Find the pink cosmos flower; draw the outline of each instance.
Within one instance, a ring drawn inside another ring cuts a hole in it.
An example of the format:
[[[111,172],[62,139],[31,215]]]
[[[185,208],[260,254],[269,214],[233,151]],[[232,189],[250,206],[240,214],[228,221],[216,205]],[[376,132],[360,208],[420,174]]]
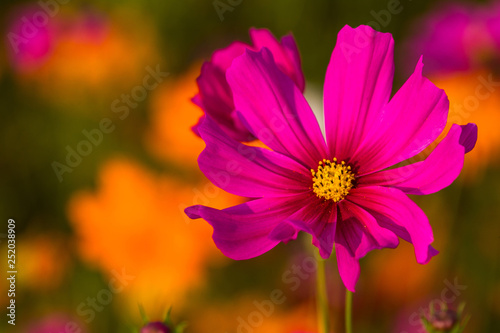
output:
[[[486,64],[494,58],[498,60],[500,52],[500,2],[493,2],[487,5],[469,4],[459,4],[455,3],[442,5],[433,12],[420,20],[415,26],[414,38],[409,39],[405,47],[405,53],[411,61],[423,54],[426,61],[426,72],[431,73],[444,73],[469,70],[481,64]]]
[[[152,322],[150,323],[149,323],[143,327],[141,329],[140,333],[169,333],[171,332],[170,328],[165,325],[164,323],[160,322]]]
[[[69,332],[69,331],[85,333],[87,331],[83,329],[83,326],[71,318],[64,314],[53,314],[29,325],[23,332],[32,333],[46,333],[65,332]]]
[[[25,71],[29,71],[38,68],[49,57],[54,45],[56,37],[56,32],[54,26],[44,11],[34,6],[21,8],[11,14],[12,19],[9,26],[6,41],[11,63],[16,70]]]
[[[226,48],[215,52],[210,61],[204,63],[201,69],[201,73],[197,80],[199,93],[191,100],[202,109],[205,114],[192,129],[199,136],[198,130],[206,114],[212,117],[225,132],[232,138],[238,141],[251,141],[255,138],[245,127],[236,115],[232,92],[226,79],[226,73],[233,60],[244,53],[246,49],[257,51],[265,47],[271,52],[279,69],[293,80],[302,93],[304,91],[305,81],[301,68],[300,57],[297,46],[292,35],[285,36],[279,41],[266,29],[255,29],[251,28],[249,33],[253,44],[251,46],[241,42],[234,42]]]
[[[401,238],[413,244],[417,261],[423,265],[438,253],[432,246],[433,233],[426,215],[406,194],[430,194],[450,185],[461,171],[465,154],[472,149],[477,138],[477,128],[473,123],[463,126],[455,125],[425,160],[394,168],[388,168],[419,154],[437,138],[446,125],[448,102],[445,93],[422,76],[423,63],[419,61],[413,74],[394,96],[390,98],[394,71],[393,40],[390,34],[377,32],[365,25],[355,29],[345,26],[340,32],[326,74],[324,89],[324,109],[326,140],[322,134],[318,122],[297,85],[279,69],[270,51],[266,47],[258,52],[249,50],[234,60],[227,72],[227,81],[232,91],[237,114],[246,128],[270,149],[247,146],[234,140],[220,130],[216,122],[209,116],[200,124],[199,131],[207,146],[198,159],[200,169],[214,184],[228,192],[252,199],[246,203],[220,210],[200,205],[188,207],[185,212],[191,219],[202,218],[212,224],[214,242],[226,256],[239,260],[259,256],[279,244],[296,238],[299,230],[310,233],[323,258],[329,258],[335,245],[340,276],[348,289],[354,292],[360,271],[358,260],[374,249],[397,247]]]
[[[50,16],[40,5],[16,9],[18,10],[13,11],[11,23],[9,26],[6,40],[11,62],[15,70],[21,72],[28,73],[38,69],[48,62],[51,57],[57,52],[60,45],[63,41],[76,42],[82,42],[98,44],[102,43],[109,31],[109,25],[105,18],[97,12],[90,11],[83,11],[78,13],[77,17]]]

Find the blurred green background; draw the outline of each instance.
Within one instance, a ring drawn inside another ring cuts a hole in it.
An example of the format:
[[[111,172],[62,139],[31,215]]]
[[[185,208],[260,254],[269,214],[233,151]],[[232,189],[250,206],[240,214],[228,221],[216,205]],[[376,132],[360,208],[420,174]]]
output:
[[[16,220],[16,327],[9,325],[5,314],[0,322],[1,332],[131,332],[142,325],[137,304],[142,304],[151,319],[161,319],[162,313],[172,305],[174,321],[188,320],[187,332],[315,332],[314,273],[296,271],[307,257],[309,238],[282,246],[259,258],[237,263],[222,257],[211,243],[210,230],[203,221],[186,221],[181,208],[202,201],[225,207],[239,201],[210,187],[196,168],[196,158],[203,145],[189,130],[201,113],[188,101],[196,92],[195,80],[202,62],[209,59],[212,52],[237,39],[249,43],[249,27],[268,28],[278,38],[291,32],[298,43],[309,96],[321,96],[323,77],[339,30],[346,24],[353,26],[376,21],[384,32],[393,33],[396,45],[396,64],[404,63],[408,56],[400,47],[415,29],[416,20],[436,8],[436,1],[402,0],[400,13],[387,15],[389,1],[310,1],[288,0],[266,1],[137,0],[113,1],[43,0],[39,2],[13,1],[0,3],[3,43],[0,55],[0,194],[2,271],[7,271],[7,219]],[[500,179],[496,145],[491,140],[490,159],[471,164],[458,181],[438,194],[414,198],[428,215],[435,232],[435,246],[442,253],[425,266],[416,265],[411,246],[403,244],[396,250],[375,251],[362,260],[362,273],[354,299],[354,328],[356,332],[419,332],[414,313],[434,299],[448,299],[453,307],[465,300],[467,313],[473,316],[466,332],[500,332]],[[14,51],[12,37],[23,17],[31,17],[41,10],[52,13],[40,33],[40,41],[26,54]],[[342,332],[343,289],[333,258],[328,270],[334,332]],[[124,103],[121,94],[130,94],[157,67],[163,73],[158,85],[133,105]],[[276,287],[287,300],[273,306],[271,313],[251,318]],[[103,119],[108,119],[109,133],[94,134],[95,144],[83,148],[84,130],[90,132],[101,127]],[[122,291],[113,291],[109,284],[123,268],[134,278],[126,282]],[[399,87],[409,74],[403,66],[396,67],[395,89]],[[67,165],[68,149],[92,151]],[[487,106],[495,132],[500,104],[491,103]],[[1,286],[0,305],[6,309],[8,284]],[[221,2],[229,9],[221,14],[215,7]],[[88,302],[89,297],[98,300],[95,309]],[[458,282],[459,289],[449,287]]]

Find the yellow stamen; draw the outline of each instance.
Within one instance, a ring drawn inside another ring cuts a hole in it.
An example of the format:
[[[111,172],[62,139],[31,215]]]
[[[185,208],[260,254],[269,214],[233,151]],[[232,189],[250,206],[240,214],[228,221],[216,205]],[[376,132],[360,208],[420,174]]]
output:
[[[317,170],[311,169],[311,173],[313,178],[313,191],[319,198],[323,198],[326,200],[333,200],[334,202],[338,202],[344,199],[354,185],[355,176],[350,166],[343,161],[339,163],[335,157],[332,161],[325,159],[319,162]]]

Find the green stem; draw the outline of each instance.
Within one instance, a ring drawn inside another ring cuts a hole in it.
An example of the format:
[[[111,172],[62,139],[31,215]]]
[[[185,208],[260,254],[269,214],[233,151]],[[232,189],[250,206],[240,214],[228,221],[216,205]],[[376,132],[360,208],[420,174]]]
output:
[[[352,333],[352,292],[346,289],[345,304],[345,332],[348,333]]]
[[[329,310],[327,294],[327,290],[325,274],[325,260],[318,255],[316,255],[317,263],[316,285],[316,289],[317,311],[317,319],[318,323],[319,333],[329,333]]]

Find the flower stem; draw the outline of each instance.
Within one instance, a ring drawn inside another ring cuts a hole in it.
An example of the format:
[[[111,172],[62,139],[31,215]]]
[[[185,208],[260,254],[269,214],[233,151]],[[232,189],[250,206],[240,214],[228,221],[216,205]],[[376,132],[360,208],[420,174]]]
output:
[[[319,333],[329,333],[329,311],[325,273],[325,260],[318,255],[320,254],[316,254],[317,264],[316,284],[316,288],[317,312],[317,317]]]
[[[352,292],[351,292],[347,289],[346,288],[345,305],[345,332],[348,333],[352,333]]]

